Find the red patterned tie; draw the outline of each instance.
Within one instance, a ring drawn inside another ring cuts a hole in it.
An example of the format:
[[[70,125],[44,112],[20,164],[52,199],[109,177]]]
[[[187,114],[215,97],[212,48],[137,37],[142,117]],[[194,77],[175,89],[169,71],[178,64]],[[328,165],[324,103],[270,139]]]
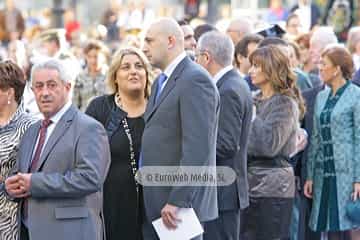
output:
[[[37,146],[29,169],[29,172],[34,172],[37,166],[38,162],[39,161],[43,146],[45,142],[47,130],[48,126],[53,122],[49,119],[44,119],[41,124],[40,130],[39,133],[39,138]]]
[[[29,168],[29,172],[34,172],[37,166],[42,150],[43,147],[45,142],[47,130],[48,126],[53,122],[49,119],[44,119],[41,124],[40,130],[39,133],[39,138],[37,146],[32,160]],[[23,214],[23,219],[27,219],[28,215],[28,198],[24,199],[22,212]]]

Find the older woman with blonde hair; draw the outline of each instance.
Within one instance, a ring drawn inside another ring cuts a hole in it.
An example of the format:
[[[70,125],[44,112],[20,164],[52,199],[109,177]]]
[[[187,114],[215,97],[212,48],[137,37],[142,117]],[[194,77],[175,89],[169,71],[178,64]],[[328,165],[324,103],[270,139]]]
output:
[[[256,49],[250,56],[251,67],[249,71],[252,83],[260,89],[259,93],[254,96],[254,116],[249,136],[248,155],[248,170],[250,205],[244,212],[244,225],[242,229],[245,233],[246,239],[267,240],[289,238],[289,230],[295,191],[295,179],[293,170],[288,160],[297,151],[296,146],[297,135],[299,131],[299,120],[304,114],[305,109],[303,100],[296,85],[296,76],[290,65],[290,60],[282,48],[272,45]]]
[[[151,72],[151,68],[145,56],[138,48],[128,47],[119,50],[115,53],[107,75],[107,84],[111,94],[98,97],[92,101],[85,112],[102,123],[107,131],[109,139],[112,161],[107,178],[104,185],[104,214],[107,239],[131,239],[136,240],[141,238],[141,217],[142,213],[140,209],[142,201],[141,192],[141,188],[136,182],[134,178],[138,167],[138,162],[142,135],[144,128],[143,114],[145,110],[148,98],[150,96]]]

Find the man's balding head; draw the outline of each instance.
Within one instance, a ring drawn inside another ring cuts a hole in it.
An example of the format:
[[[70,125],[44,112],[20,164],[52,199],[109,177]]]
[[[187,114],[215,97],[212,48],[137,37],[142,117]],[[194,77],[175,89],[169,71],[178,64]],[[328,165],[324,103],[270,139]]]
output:
[[[253,32],[253,24],[248,18],[242,17],[243,18],[238,18],[231,21],[227,29],[227,33],[231,38],[235,46],[244,36]]]
[[[176,46],[183,46],[184,38],[183,32],[180,26],[174,19],[170,18],[162,18],[150,25],[149,31],[152,28],[161,36],[168,38],[169,37],[174,37],[176,41]]]
[[[174,19],[170,18],[162,18],[151,24],[149,28],[146,33],[145,38],[143,50],[146,55],[153,66],[164,70],[171,61],[184,51],[184,35],[182,30],[178,23]]]

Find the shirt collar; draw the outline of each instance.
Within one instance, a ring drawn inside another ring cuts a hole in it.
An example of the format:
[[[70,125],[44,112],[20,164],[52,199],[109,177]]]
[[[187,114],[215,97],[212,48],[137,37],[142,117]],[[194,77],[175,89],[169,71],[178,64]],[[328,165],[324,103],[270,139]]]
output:
[[[71,101],[68,101],[57,113],[50,118],[53,123],[56,124],[61,118],[70,107],[71,107],[72,103]]]
[[[174,71],[178,64],[187,56],[184,50],[180,55],[179,55],[165,68],[164,73],[167,77],[169,79],[171,75]]]
[[[213,79],[216,85],[217,83],[225,74],[233,69],[233,67],[234,66],[230,65],[228,66],[227,66],[222,69],[217,73],[215,75],[213,78]]]

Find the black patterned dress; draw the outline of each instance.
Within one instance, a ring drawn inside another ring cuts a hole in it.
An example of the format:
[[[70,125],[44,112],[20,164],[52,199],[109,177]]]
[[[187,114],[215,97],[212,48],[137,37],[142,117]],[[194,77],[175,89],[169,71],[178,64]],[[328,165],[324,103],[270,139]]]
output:
[[[11,170],[15,163],[18,146],[23,135],[28,128],[34,121],[34,119],[24,112],[22,105],[20,105],[17,110],[8,124],[4,126],[0,126],[0,177],[5,180],[9,175]],[[17,209],[17,203],[9,200],[5,195],[3,191],[0,191],[0,240],[17,240],[18,238],[17,226],[18,220],[16,217]]]

